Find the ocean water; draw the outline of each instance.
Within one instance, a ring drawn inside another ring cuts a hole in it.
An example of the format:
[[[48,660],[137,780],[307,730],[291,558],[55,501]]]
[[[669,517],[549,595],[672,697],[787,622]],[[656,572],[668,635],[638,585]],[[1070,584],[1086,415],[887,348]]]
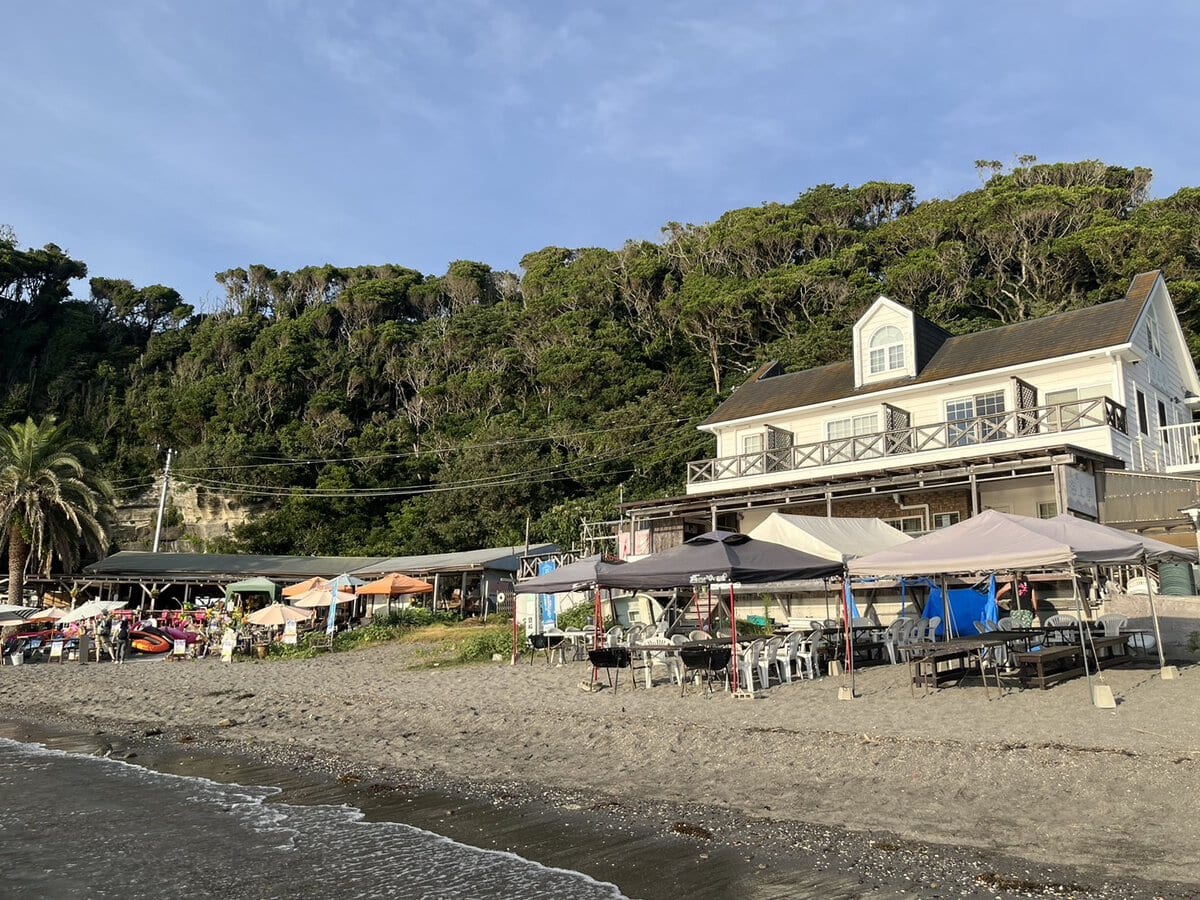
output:
[[[349,806],[297,805],[273,801],[279,789],[218,783],[204,778],[165,774],[120,761],[74,754],[0,737],[0,896],[48,898],[158,898],[167,897],[278,898],[304,896],[336,898],[471,898],[475,900],[520,900],[551,897],[563,900],[617,900],[623,896],[617,888],[572,871],[550,868],[509,853],[478,849],[405,824],[366,821],[362,813]]]

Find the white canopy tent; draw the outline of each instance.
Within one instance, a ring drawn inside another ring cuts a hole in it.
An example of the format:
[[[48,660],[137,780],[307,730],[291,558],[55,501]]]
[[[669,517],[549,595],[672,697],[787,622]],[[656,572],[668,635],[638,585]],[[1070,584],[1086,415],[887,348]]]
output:
[[[877,518],[847,518],[804,516],[775,512],[746,533],[757,539],[770,541],[824,558],[840,562],[910,543],[913,538]]]

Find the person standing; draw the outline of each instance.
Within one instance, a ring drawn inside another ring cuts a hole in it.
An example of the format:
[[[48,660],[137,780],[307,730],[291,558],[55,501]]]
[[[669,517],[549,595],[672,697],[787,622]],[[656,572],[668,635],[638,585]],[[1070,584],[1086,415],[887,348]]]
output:
[[[76,652],[80,665],[86,665],[91,651],[91,640],[88,627],[85,623],[80,623],[77,641],[77,648]]]
[[[117,664],[123,664],[129,651],[130,641],[130,625],[128,619],[122,617],[119,621],[115,640],[116,648],[116,660]]]

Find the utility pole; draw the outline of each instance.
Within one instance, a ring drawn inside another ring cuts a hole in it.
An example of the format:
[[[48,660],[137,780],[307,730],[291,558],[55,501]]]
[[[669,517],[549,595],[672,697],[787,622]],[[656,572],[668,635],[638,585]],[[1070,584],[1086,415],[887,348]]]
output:
[[[161,535],[170,480],[172,449],[168,448],[167,452],[159,503],[157,520],[152,550],[155,554],[159,551]]]

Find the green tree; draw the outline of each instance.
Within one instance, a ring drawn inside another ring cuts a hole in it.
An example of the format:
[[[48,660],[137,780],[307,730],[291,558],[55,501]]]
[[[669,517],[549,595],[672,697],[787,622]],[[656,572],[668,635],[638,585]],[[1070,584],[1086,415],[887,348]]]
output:
[[[73,438],[50,418],[37,423],[30,417],[23,422],[0,431],[0,523],[8,539],[9,601],[21,601],[27,560],[47,574],[56,556],[67,570],[73,568],[79,560],[81,546],[98,556],[106,550],[106,532],[103,522],[112,498],[112,489],[92,466],[96,451],[92,445]]]

